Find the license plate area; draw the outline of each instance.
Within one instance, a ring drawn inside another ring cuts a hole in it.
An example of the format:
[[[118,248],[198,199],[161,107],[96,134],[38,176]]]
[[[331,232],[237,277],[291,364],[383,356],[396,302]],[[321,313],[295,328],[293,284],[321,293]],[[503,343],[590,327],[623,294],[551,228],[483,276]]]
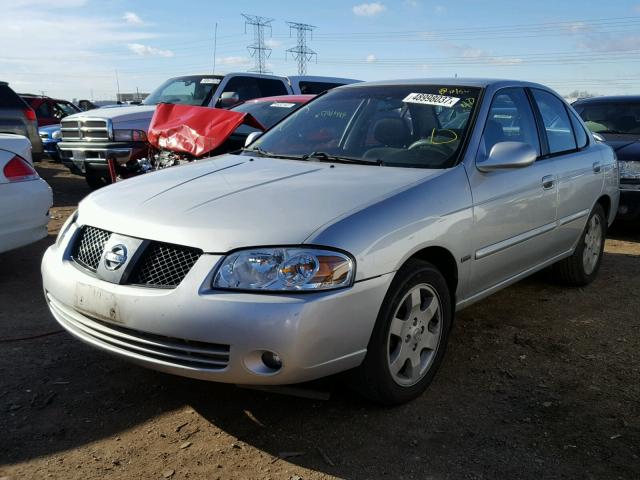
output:
[[[78,311],[101,320],[117,323],[122,323],[118,306],[115,294],[94,286],[82,283],[77,283],[76,286],[74,300],[74,306]]]

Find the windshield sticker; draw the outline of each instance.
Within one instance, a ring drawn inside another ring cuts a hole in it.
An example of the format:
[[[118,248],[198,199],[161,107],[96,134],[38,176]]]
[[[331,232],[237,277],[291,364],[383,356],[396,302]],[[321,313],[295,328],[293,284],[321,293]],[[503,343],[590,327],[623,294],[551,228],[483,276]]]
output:
[[[405,103],[411,103],[428,105],[439,106],[450,108],[454,106],[460,99],[460,98],[441,95],[421,93],[412,93],[402,100]]]
[[[470,90],[462,88],[454,87],[443,87],[439,89],[439,94],[442,95],[450,94],[451,95],[457,95],[461,96],[466,95],[470,93]]]
[[[200,80],[200,84],[218,84],[222,81],[220,79],[214,78],[203,78]]]
[[[295,103],[275,102],[271,104],[270,107],[283,108],[291,108],[295,106],[296,105]]]

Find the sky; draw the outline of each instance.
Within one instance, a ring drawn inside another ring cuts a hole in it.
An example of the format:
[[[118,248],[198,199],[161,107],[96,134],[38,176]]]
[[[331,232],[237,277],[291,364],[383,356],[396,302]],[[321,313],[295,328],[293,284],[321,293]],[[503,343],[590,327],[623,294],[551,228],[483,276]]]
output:
[[[286,21],[305,23],[315,26],[307,45],[317,53],[308,66],[308,74],[335,76],[369,80],[434,77],[483,77],[520,79],[544,83],[565,96],[576,90],[597,94],[640,94],[640,0],[611,0],[604,6],[601,2],[569,0],[537,0],[525,2],[510,0],[384,0],[376,1],[322,0],[308,1],[149,0],[0,0],[0,80],[8,81],[14,90],[70,99],[114,99],[119,84],[120,92],[149,92],[171,76],[213,72],[214,39],[217,23],[216,73],[252,70],[254,63],[247,46],[253,43],[253,27],[246,27],[242,13],[272,18],[271,28],[265,30],[265,45],[272,49],[266,66],[277,75],[297,75],[297,62],[286,50],[296,45],[295,31],[292,35]]]

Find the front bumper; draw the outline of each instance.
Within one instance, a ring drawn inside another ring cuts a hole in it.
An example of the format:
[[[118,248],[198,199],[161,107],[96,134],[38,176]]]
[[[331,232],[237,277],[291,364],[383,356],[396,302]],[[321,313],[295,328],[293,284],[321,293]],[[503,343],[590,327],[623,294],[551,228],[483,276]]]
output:
[[[392,279],[390,274],[357,283],[351,288],[331,292],[304,294],[261,294],[215,291],[209,288],[212,271],[222,256],[203,254],[178,287],[171,290],[112,284],[93,277],[63,258],[62,249],[54,245],[45,252],[42,264],[43,284],[48,305],[55,319],[74,336],[96,347],[144,366],[169,373],[200,379],[237,384],[276,385],[297,383],[323,377],[358,366],[364,358],[367,346],[380,306]],[[259,357],[263,351],[275,352],[282,360],[282,368],[276,371],[265,369]]]
[[[114,157],[120,165],[125,164],[130,160],[145,157],[148,153],[148,144],[144,142],[111,142],[107,143],[89,142],[66,142],[62,141],[58,145],[61,161],[66,166],[74,173],[80,175],[85,175],[87,171],[108,172],[108,165],[107,160]]]
[[[620,199],[616,218],[625,221],[636,220],[640,219],[640,184],[636,183],[623,183],[621,180],[620,187]]]

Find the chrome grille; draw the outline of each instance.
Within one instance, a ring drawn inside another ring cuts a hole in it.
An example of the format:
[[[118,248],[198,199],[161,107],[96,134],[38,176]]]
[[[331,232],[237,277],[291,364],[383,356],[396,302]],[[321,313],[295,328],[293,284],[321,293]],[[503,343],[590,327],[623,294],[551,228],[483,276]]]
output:
[[[105,245],[111,234],[110,232],[86,225],[82,229],[75,242],[72,252],[72,259],[84,267],[94,272],[97,270]]]
[[[223,370],[229,363],[230,345],[204,342],[166,336],[141,331],[116,325],[88,316],[66,306],[47,293],[47,298],[52,312],[58,321],[68,330],[80,337],[101,344],[117,351],[122,354],[138,357],[143,357],[149,360],[189,368],[213,370]]]
[[[63,120],[61,123],[61,127],[62,139],[65,141],[85,141],[89,142],[94,141],[101,141],[110,140],[108,119],[76,119],[74,120]]]
[[[196,262],[202,253],[200,250],[192,248],[168,244],[153,242],[147,249],[134,269],[128,283],[147,286],[169,288],[178,286]]]

